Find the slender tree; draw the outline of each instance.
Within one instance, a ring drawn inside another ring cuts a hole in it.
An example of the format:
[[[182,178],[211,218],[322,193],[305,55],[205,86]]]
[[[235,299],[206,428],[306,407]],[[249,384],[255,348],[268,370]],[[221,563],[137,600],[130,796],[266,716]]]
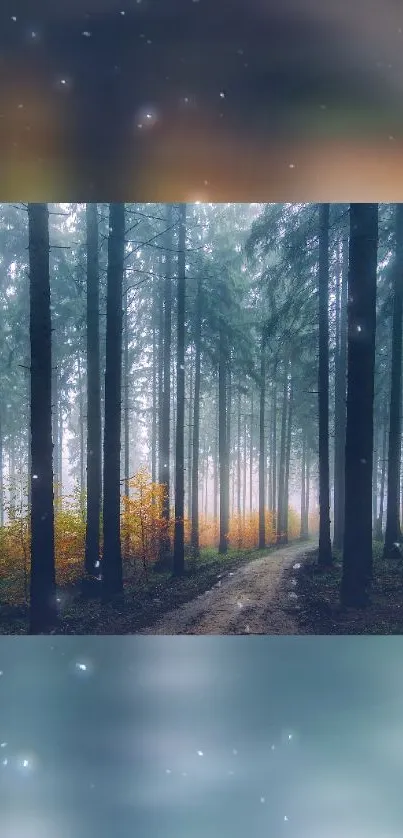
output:
[[[264,434],[265,416],[266,382],[266,343],[264,332],[261,339],[260,356],[260,400],[259,423],[259,539],[258,543],[260,548],[265,548],[265,452],[265,432]]]
[[[335,368],[335,431],[334,454],[334,524],[333,547],[341,552],[343,544],[344,522],[344,496],[345,474],[345,444],[346,422],[346,373],[347,351],[347,290],[348,268],[348,233],[344,232],[342,243],[342,254],[339,329],[339,339],[336,353]]]
[[[345,472],[345,521],[341,599],[343,605],[360,606],[366,605],[372,574],[372,481],[373,423],[376,311],[376,287],[378,231],[378,204],[350,204],[350,217],[349,275],[348,280],[348,367]]]
[[[330,533],[330,499],[329,476],[329,208],[329,204],[324,203],[319,206],[319,369],[318,373],[319,425],[319,504],[320,510],[318,563],[320,567],[328,567],[332,562],[332,557]]]
[[[396,207],[395,230],[395,242],[396,254],[395,263],[393,267],[393,311],[392,334],[391,383],[389,421],[388,477],[387,486],[387,501],[384,558],[392,557],[396,552],[396,544],[402,540],[399,516],[401,438],[402,369],[402,326],[403,304],[403,204],[399,203]]]
[[[170,516],[170,454],[171,408],[171,342],[172,320],[172,250],[173,208],[172,204],[168,204],[166,210],[165,260],[163,328],[162,412],[161,417],[161,458],[159,468],[159,481],[164,487],[163,517],[166,523],[165,537],[162,542],[161,549],[161,559],[165,560],[170,552],[170,541],[168,527]]]
[[[200,426],[200,395],[201,373],[201,330],[202,308],[202,288],[201,277],[199,276],[197,284],[195,322],[195,373],[193,407],[193,429],[192,452],[192,505],[191,528],[191,546],[196,556],[199,554],[199,509],[198,500],[199,466]]]
[[[177,386],[176,446],[175,469],[175,523],[173,569],[174,576],[178,576],[184,574],[184,429],[185,407],[185,300],[186,278],[186,203],[179,204],[178,267],[177,305],[177,368],[176,372]]]
[[[55,625],[57,620],[54,539],[54,512],[52,450],[52,385],[51,329],[49,260],[49,220],[47,204],[31,203],[28,207],[30,288],[31,402],[30,425],[31,431],[31,558],[30,597],[30,634],[36,634],[47,631]]]
[[[99,561],[100,545],[100,520],[102,481],[101,466],[101,402],[99,320],[99,277],[98,254],[98,213],[96,204],[88,203],[86,207],[87,261],[87,390],[87,498],[86,521],[85,568],[88,575],[95,576]]]
[[[103,598],[106,602],[123,593],[123,575],[120,530],[120,470],[121,424],[122,356],[122,327],[123,323],[122,296],[125,237],[125,207],[123,203],[111,203],[109,209],[108,263],[107,274],[107,300],[105,394],[104,456],[103,535],[103,557],[102,566]]]

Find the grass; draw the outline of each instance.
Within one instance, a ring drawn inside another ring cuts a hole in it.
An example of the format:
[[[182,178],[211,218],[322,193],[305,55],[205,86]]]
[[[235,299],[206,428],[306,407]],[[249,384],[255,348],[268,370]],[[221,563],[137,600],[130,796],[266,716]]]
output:
[[[373,548],[374,561],[373,570],[373,579],[368,606],[362,609],[344,607],[340,605],[339,595],[342,570],[342,559],[340,554],[335,554],[333,568],[322,572],[317,565],[317,551],[304,562],[298,575],[299,607],[295,614],[301,634],[333,634],[337,635],[356,634],[394,635],[403,633],[403,564],[395,559],[384,560],[382,556],[383,543],[375,542]]]
[[[217,549],[209,548],[202,549],[197,560],[189,553],[185,560],[185,574],[179,578],[174,578],[169,570],[150,568],[146,577],[140,562],[124,562],[124,600],[116,604],[102,605],[99,598],[89,599],[84,596],[79,585],[64,586],[57,591],[60,602],[60,620],[55,634],[133,634],[149,626],[169,611],[189,601],[208,590],[219,582],[221,577],[236,570],[240,566],[272,551],[276,547],[268,547],[263,550],[255,549],[229,549],[226,555],[220,555]],[[0,616],[0,634],[26,634],[28,623],[28,604],[10,605],[2,605]],[[3,581],[0,592],[4,601],[7,581]]]

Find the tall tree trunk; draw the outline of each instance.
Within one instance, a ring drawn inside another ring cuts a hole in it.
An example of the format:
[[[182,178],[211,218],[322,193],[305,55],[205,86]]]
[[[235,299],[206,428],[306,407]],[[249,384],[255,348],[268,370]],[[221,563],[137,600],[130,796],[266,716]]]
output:
[[[380,497],[379,510],[379,514],[376,525],[375,532],[375,539],[381,541],[383,537],[384,505],[386,474],[387,439],[388,437],[388,412],[387,401],[385,398],[384,405],[382,428],[382,442],[381,465]]]
[[[253,507],[253,463],[254,459],[253,454],[254,454],[253,443],[254,412],[253,395],[253,389],[251,392],[251,410],[250,433],[250,454],[249,487],[249,497],[250,514],[252,517]]]
[[[160,482],[164,487],[164,497],[162,514],[166,524],[165,536],[161,546],[161,558],[166,560],[171,548],[168,527],[170,516],[170,436],[171,424],[170,420],[171,396],[171,349],[172,315],[172,247],[173,205],[169,203],[166,207],[166,224],[167,230],[165,240],[165,258],[164,307],[163,374],[162,417],[161,442],[162,446],[160,470]]]
[[[175,468],[175,526],[173,568],[174,575],[178,576],[184,574],[184,422],[185,400],[185,372],[184,368],[185,356],[185,299],[186,265],[185,253],[186,243],[186,204],[179,204],[179,233],[178,240],[179,248],[178,255],[177,318],[177,396],[176,400],[177,408],[176,431]]]
[[[78,350],[77,357],[78,379],[79,420],[79,475],[80,497],[80,505],[81,513],[84,517],[85,480],[84,459],[84,399],[80,353]]]
[[[401,435],[402,372],[402,326],[403,304],[403,204],[399,203],[396,206],[395,232],[396,240],[395,244],[396,252],[396,258],[393,273],[393,313],[392,336],[391,380],[389,423],[388,469],[386,522],[384,552],[384,558],[393,556],[396,549],[394,545],[402,540],[399,517],[400,475]]]
[[[199,472],[200,421],[200,394],[201,372],[201,341],[202,291],[201,280],[199,277],[197,285],[195,320],[195,374],[193,408],[193,437],[192,460],[192,503],[191,546],[196,556],[199,556],[199,519],[198,496]]]
[[[343,235],[342,250],[342,267],[340,313],[340,339],[336,357],[335,380],[335,432],[334,455],[334,526],[333,545],[335,549],[342,551],[344,528],[344,512],[345,500],[344,496],[345,478],[345,446],[346,424],[346,373],[347,351],[347,291],[348,269],[348,232]]]
[[[104,458],[103,537],[103,558],[102,567],[103,597],[104,601],[111,600],[123,593],[123,574],[120,529],[120,465],[121,431],[122,351],[122,328],[123,322],[122,301],[125,237],[125,205],[121,203],[111,203],[109,210],[108,263],[107,274],[107,314],[106,339],[105,396]]]
[[[243,447],[243,487],[242,500],[243,504],[242,511],[243,524],[245,525],[246,515],[246,497],[247,475],[247,430],[246,415],[245,413],[244,422]],[[245,405],[245,411],[246,409],[246,403]]]
[[[379,451],[378,447],[379,441],[379,436],[375,429],[376,427],[375,418],[374,416],[374,440],[373,463],[372,490],[372,516],[373,532],[375,532],[377,519],[378,497],[378,469]]]
[[[366,603],[372,574],[372,471],[374,376],[375,354],[377,254],[378,232],[378,204],[350,204],[350,217],[348,336],[348,374],[346,439],[345,524],[341,600],[344,605],[361,606]]]
[[[277,510],[276,496],[277,478],[277,361],[274,367],[273,378],[274,376],[273,407],[273,415],[272,419],[273,423],[272,430],[272,454],[271,458],[272,480],[272,503],[273,527],[277,530],[276,518]]]
[[[309,537],[309,513],[310,491],[310,450],[307,442],[306,453],[306,479],[305,502],[305,511],[304,532],[307,538]]]
[[[221,319],[220,323],[219,344],[219,444],[220,492],[220,522],[219,553],[226,554],[228,547],[229,511],[229,464],[228,447],[227,398],[227,367],[228,361],[225,336],[224,331],[224,325]]]
[[[124,373],[124,421],[124,491],[125,497],[129,498],[130,492],[129,482],[130,472],[130,423],[129,400],[129,328],[128,305],[128,292],[126,283],[124,298],[123,333],[124,335],[124,361],[123,365]]]
[[[59,448],[58,425],[58,370],[55,356],[55,352],[53,349],[52,385],[52,430],[53,452],[53,468],[54,490],[54,499],[55,509],[58,505],[59,491],[59,475],[58,471],[59,459]]]
[[[289,484],[290,466],[291,452],[292,430],[293,406],[293,385],[292,368],[290,371],[290,385],[288,407],[287,432],[286,451],[285,481],[284,504],[284,531],[285,543],[288,543],[288,518],[289,496]]]
[[[237,416],[237,513],[239,520],[241,517],[241,400],[240,381],[239,383],[238,393]]]
[[[188,444],[187,467],[187,514],[188,520],[191,520],[192,514],[192,425],[193,403],[193,353],[191,348],[189,356],[189,388],[188,411],[188,431],[187,440]]]
[[[329,204],[325,203],[320,205],[319,212],[319,359],[318,382],[319,436],[319,513],[320,517],[319,526],[319,545],[318,562],[319,566],[324,568],[332,565],[332,557],[330,533],[330,498],[329,475],[329,209]]]
[[[219,457],[218,434],[218,427],[216,427],[214,430],[214,446],[215,444],[214,453],[214,470],[213,474],[214,484],[214,523],[216,524],[218,517],[218,471]],[[218,417],[216,410],[216,417],[217,425],[218,426]]]
[[[153,298],[152,321],[152,416],[151,439],[151,479],[153,484],[156,484],[157,474],[157,375],[158,371],[157,356],[157,324],[158,306],[156,286],[156,280],[153,276],[152,288]]]
[[[2,416],[2,412],[0,407],[0,527],[4,527],[4,489],[3,466],[3,435]],[[30,469],[28,469],[28,481],[30,476]]]
[[[283,543],[284,537],[284,499],[285,477],[286,432],[287,409],[288,399],[288,361],[284,360],[284,367],[283,396],[281,429],[279,470],[278,489],[277,518],[277,524],[276,541],[278,544]]]
[[[209,456],[207,438],[205,441],[205,485],[204,508],[204,518],[207,522],[208,514],[208,488],[209,466]]]
[[[258,545],[260,549],[265,548],[265,435],[264,431],[265,415],[266,377],[266,344],[264,336],[262,334],[261,344],[260,375],[260,398],[259,421],[259,528]]]
[[[303,539],[307,536],[304,531],[304,527],[306,511],[306,461],[306,432],[303,428],[302,435],[302,446],[301,469],[301,501],[300,524],[300,538]]]
[[[52,461],[52,416],[51,393],[52,368],[49,260],[49,229],[47,204],[31,203],[28,207],[30,287],[31,401],[30,423],[31,429],[31,561],[30,594],[30,633],[35,634],[48,631],[57,622],[54,540],[53,474]]]
[[[87,420],[87,502],[86,523],[85,568],[88,575],[95,576],[99,561],[100,549],[100,522],[102,483],[101,454],[102,447],[101,424],[101,385],[100,362],[99,311],[99,273],[98,250],[98,216],[96,204],[88,203],[86,207],[87,263]]]
[[[157,455],[157,472],[159,484],[163,485],[164,481],[163,460],[163,442],[164,436],[163,434],[164,420],[163,406],[164,402],[164,388],[163,384],[164,368],[164,286],[162,280],[158,279],[158,314],[158,342],[157,365],[158,391],[158,416],[157,439],[158,450]]]
[[[60,491],[59,500],[59,508],[62,508],[63,496],[63,413],[61,404],[60,403],[58,413],[58,440],[59,438],[58,446],[59,462],[58,466],[59,482]]]

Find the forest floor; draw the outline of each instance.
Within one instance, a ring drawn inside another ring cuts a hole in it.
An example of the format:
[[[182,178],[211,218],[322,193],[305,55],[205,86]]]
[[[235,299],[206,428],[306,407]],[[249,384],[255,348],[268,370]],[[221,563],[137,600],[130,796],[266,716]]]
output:
[[[113,604],[103,605],[98,598],[88,599],[82,595],[80,586],[58,588],[59,621],[55,634],[249,634],[293,634],[298,632],[295,616],[298,610],[297,577],[302,562],[309,561],[310,554],[315,545],[314,541],[297,541],[287,546],[248,550],[229,550],[226,556],[220,556],[216,550],[203,550],[198,561],[187,557],[184,577],[175,579],[169,571],[149,569],[147,576],[139,565],[125,562],[125,593],[123,599]],[[0,612],[0,634],[26,634],[28,630],[28,606],[3,603]]]
[[[321,571],[317,565],[317,550],[302,564],[298,577],[298,590],[300,607],[296,613],[299,634],[345,635],[350,634],[364,635],[369,634],[386,635],[403,633],[403,564],[396,560],[383,560],[382,555],[383,544],[375,542],[373,548],[374,561],[373,568],[373,578],[368,605],[364,609],[347,608],[340,605],[339,595],[342,571],[341,555],[335,555],[333,567],[327,571]]]
[[[197,598],[168,613],[161,619],[142,630],[141,634],[217,634],[221,635],[256,634],[284,635],[299,633],[295,618],[299,606],[298,601],[296,573],[314,548],[310,542],[306,542],[305,546],[298,542],[277,549],[258,558],[233,573],[225,574],[212,589],[208,590]]]

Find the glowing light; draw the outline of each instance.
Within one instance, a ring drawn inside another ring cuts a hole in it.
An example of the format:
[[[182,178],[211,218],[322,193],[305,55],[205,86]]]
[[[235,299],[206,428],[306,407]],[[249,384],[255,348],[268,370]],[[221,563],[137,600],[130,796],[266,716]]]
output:
[[[202,757],[205,754],[200,750],[197,751],[198,756]]]

